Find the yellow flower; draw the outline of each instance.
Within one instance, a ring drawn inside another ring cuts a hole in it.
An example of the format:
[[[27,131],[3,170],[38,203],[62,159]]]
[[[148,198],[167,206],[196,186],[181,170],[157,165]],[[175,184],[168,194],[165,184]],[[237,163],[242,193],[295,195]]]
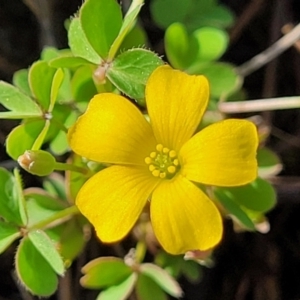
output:
[[[74,152],[93,161],[109,163],[113,165],[97,173],[84,184],[77,196],[76,205],[95,227],[98,237],[104,242],[115,242],[126,236],[137,220],[145,205],[149,200],[151,220],[156,237],[166,251],[172,254],[179,254],[191,250],[206,250],[216,245],[222,237],[222,221],[218,209],[203,191],[196,186],[193,182],[209,185],[222,186],[239,186],[253,181],[257,175],[256,151],[258,142],[256,128],[252,123],[244,120],[229,119],[209,126],[193,136],[207,106],[209,94],[208,82],[204,76],[191,76],[163,65],[153,72],[146,85],[146,100],[150,123],[146,121],[143,115],[135,106],[122,96],[110,93],[97,94],[91,101],[86,112],[69,131],[69,143]]]

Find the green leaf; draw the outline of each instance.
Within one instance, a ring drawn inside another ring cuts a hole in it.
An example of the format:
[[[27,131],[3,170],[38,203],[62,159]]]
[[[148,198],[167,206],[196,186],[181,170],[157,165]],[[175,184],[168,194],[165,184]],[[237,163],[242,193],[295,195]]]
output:
[[[47,192],[48,192],[50,196],[60,199],[67,202],[66,188],[65,185],[65,178],[58,173],[54,173],[49,176],[43,181],[43,189]]]
[[[198,60],[203,61],[201,62],[216,60],[222,56],[226,50],[228,45],[229,40],[228,35],[225,31],[215,28],[211,27],[203,27],[193,32],[193,35],[197,41],[199,45],[198,54]]]
[[[185,19],[189,11],[190,7],[192,4],[193,0],[155,0],[151,2],[151,4],[150,9],[155,23],[162,28],[166,28],[170,25],[175,22],[183,22]]]
[[[134,99],[141,105],[145,105],[145,89],[146,83],[151,73],[159,66],[163,64],[162,60],[154,53],[148,50],[144,49],[133,49],[125,52],[119,55],[111,64],[107,72],[107,76],[112,83],[121,91],[130,97]]]
[[[79,216],[81,217],[73,218],[69,221],[57,226],[47,230],[46,231],[50,238],[56,242],[56,246],[59,250],[59,251],[65,262],[65,265],[70,263],[82,252],[84,247],[86,243],[86,239],[83,232],[82,228],[84,224],[81,220],[83,217]]]
[[[28,80],[28,69],[22,69],[17,71],[16,71],[13,76],[13,85],[17,87],[21,92],[29,96],[31,96],[31,92]]]
[[[48,46],[44,47],[41,53],[41,60],[49,62],[51,60],[59,56],[59,50],[54,47],[51,47]]]
[[[0,254],[4,252],[11,244],[13,241],[17,239],[21,235],[18,228],[17,227],[7,223],[5,223],[2,221],[0,221]]]
[[[91,64],[91,62],[81,57],[71,56],[65,56],[63,57],[59,57],[52,60],[49,63],[50,66],[56,68],[74,68],[82,66],[82,65]]]
[[[133,289],[137,279],[137,275],[136,273],[132,273],[129,277],[119,284],[117,285],[112,286],[105,290],[100,293],[96,300],[124,300],[128,299],[128,298],[131,293]]]
[[[20,189],[20,183],[11,173],[4,169],[0,167],[0,216],[7,221],[17,225],[22,226],[26,224],[26,216],[24,211],[22,195]]]
[[[143,4],[143,0],[133,0],[130,7],[124,18],[122,26],[118,35],[111,46],[108,54],[108,58],[112,60],[114,58],[124,39],[128,33],[132,28]]]
[[[32,294],[45,297],[49,296],[55,292],[57,288],[58,282],[57,276],[53,269],[36,248],[32,243],[28,237],[22,238],[22,240],[17,250],[15,263],[16,267],[16,272],[18,277],[21,282]]]
[[[50,147],[51,151],[57,155],[61,155],[65,153],[69,150],[69,144],[67,138],[67,134],[64,130],[60,130],[50,143]],[[71,111],[66,117],[64,124],[65,127],[68,128],[72,125],[74,124],[78,117],[78,113],[75,111]]]
[[[26,204],[28,216],[28,222],[27,226],[30,227],[49,218],[66,207],[64,203],[49,195],[43,190],[39,189],[31,189],[25,194]]]
[[[140,266],[140,272],[146,276],[150,278],[166,292],[172,296],[177,298],[181,297],[183,293],[179,285],[175,279],[169,275],[170,274],[163,269],[153,264],[149,263],[145,263]]]
[[[82,273],[86,274],[80,279],[80,284],[86,288],[105,288],[114,285],[118,285],[131,275],[133,271],[130,267],[125,264],[123,260],[115,257],[101,257],[91,261],[82,268]]]
[[[193,28],[198,28],[201,26],[211,26],[221,28],[226,28],[232,26],[234,23],[234,16],[232,12],[229,9],[222,5],[218,5],[209,10],[204,14],[201,15],[201,18],[198,17],[198,21],[196,21],[196,14],[194,14],[194,18],[192,18],[188,21],[192,24],[194,20],[194,26]],[[192,28],[190,25],[189,27]]]
[[[88,102],[97,92],[94,82],[92,78],[93,74],[93,69],[89,66],[82,66],[76,70],[72,78],[71,83],[71,88],[73,96],[76,102]]]
[[[82,28],[89,42],[102,59],[106,59],[108,56],[109,50],[120,31],[122,24],[122,14],[121,9],[118,3],[114,0],[86,0],[82,6],[80,12],[80,19]]]
[[[191,65],[191,64],[196,58],[199,50],[199,46],[198,42],[194,36],[189,36],[187,31],[184,25],[180,23],[174,23],[168,27],[165,33],[165,50],[169,61],[173,67],[184,70],[186,68]]]
[[[265,178],[276,175],[282,170],[282,165],[279,158],[274,152],[269,149],[264,147],[265,148],[259,148],[257,154],[258,165],[259,169],[258,168],[259,176]]]
[[[230,194],[227,193],[225,189],[225,192],[223,189],[219,188],[215,190],[215,194],[219,201],[227,211],[249,230],[255,230],[255,226],[254,224],[245,211],[243,211],[241,207],[234,201],[231,198]]]
[[[270,183],[258,177],[256,180],[249,184],[240,187],[222,188],[223,193],[227,193],[225,195],[238,204],[242,205],[248,209],[260,212],[266,212],[273,208],[276,203],[276,194],[274,189]]]
[[[196,262],[192,260],[184,260],[184,262],[182,265],[182,272],[183,274],[190,282],[195,283],[200,281],[202,277],[202,270],[199,264],[199,263]]]
[[[10,115],[12,119],[14,115],[17,118],[25,118],[41,116],[42,112],[38,105],[30,98],[22,93],[19,89],[5,82],[0,81],[0,102],[6,109],[11,110]]]
[[[64,73],[62,69],[60,68],[58,69],[57,69],[54,75],[51,87],[50,100],[50,105],[48,111],[48,112],[52,112],[54,106],[58,96],[60,87],[61,87],[64,77]]]
[[[48,109],[50,104],[50,100],[51,90],[53,78],[56,72],[55,68],[50,67],[46,61],[38,61],[33,64],[29,70],[29,82],[32,92],[32,93],[38,102],[43,108],[46,112]]]
[[[141,273],[142,274],[139,274],[136,286],[136,291],[138,299],[143,300],[154,300],[152,299],[159,300],[166,300],[168,299],[165,293],[155,281],[154,281],[149,277]]]
[[[32,148],[36,139],[39,135],[45,125],[45,120],[39,119],[41,120],[34,120],[28,121],[14,128],[10,133],[7,138],[6,143],[6,150],[9,155],[16,161],[20,155],[24,154],[25,151]],[[19,142],[22,141],[22,143]]]
[[[55,247],[53,243],[44,231],[38,230],[34,230],[36,231],[30,231],[28,234],[29,239],[38,251],[50,265],[55,272],[60,275],[64,275],[63,274],[65,270],[62,258],[61,257]]]
[[[126,50],[138,47],[145,46],[147,42],[147,36],[144,29],[140,26],[137,23],[128,33],[125,37],[119,49],[120,54]]]
[[[187,72],[191,74],[200,74],[205,76],[208,78],[210,85],[210,92],[212,97],[220,98],[221,97],[227,97],[241,87],[243,81],[242,77],[237,74],[233,66],[229,64],[225,63],[215,62],[210,63],[195,64],[188,68]]]
[[[79,18],[74,18],[71,22],[68,34],[69,45],[74,56],[77,56],[82,58],[94,64],[100,64],[102,60],[101,58],[95,51],[91,45],[88,41],[86,36],[82,28]]]

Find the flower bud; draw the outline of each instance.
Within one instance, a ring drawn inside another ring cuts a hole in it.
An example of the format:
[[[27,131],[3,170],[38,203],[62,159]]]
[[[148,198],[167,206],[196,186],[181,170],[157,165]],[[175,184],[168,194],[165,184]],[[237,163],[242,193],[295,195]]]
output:
[[[54,157],[49,153],[45,151],[41,150],[27,150],[23,155],[19,156],[18,161],[21,167],[30,173],[35,175],[42,176],[46,176],[50,174],[54,171],[56,163],[56,161]]]

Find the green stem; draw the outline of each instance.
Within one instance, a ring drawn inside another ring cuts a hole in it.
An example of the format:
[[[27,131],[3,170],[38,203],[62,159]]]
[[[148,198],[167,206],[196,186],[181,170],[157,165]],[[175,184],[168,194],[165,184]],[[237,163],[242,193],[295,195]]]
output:
[[[147,249],[146,244],[144,240],[140,241],[139,241],[136,246],[135,259],[137,263],[142,263],[144,259],[146,252]]]
[[[67,170],[76,172],[81,173],[85,175],[87,175],[89,172],[89,170],[83,167],[77,166],[71,164],[56,162],[55,165],[54,169],[57,170],[65,171]]]
[[[42,229],[46,227],[52,223],[58,221],[58,220],[62,220],[75,214],[78,214],[79,212],[78,207],[74,205],[70,207],[69,207],[54,214],[48,218],[37,223],[27,228],[29,232],[30,231],[40,229]]]
[[[255,100],[243,101],[223,102],[219,103],[218,108],[221,113],[230,114],[236,113],[257,112],[275,110],[291,109],[300,108],[300,99],[299,95],[294,97],[283,97],[279,98],[259,99]]]

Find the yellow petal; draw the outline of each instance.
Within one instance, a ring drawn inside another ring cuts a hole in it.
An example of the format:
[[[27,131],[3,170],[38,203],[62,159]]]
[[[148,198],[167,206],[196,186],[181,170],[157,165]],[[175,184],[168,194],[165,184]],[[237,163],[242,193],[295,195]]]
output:
[[[155,147],[156,143],[151,127],[139,110],[125,98],[111,93],[103,93],[95,96],[90,102],[86,112],[79,118],[73,127],[69,130],[68,137],[70,146],[74,152],[91,160],[108,163],[131,164],[144,165],[144,160]]]
[[[206,250],[215,246],[220,241],[222,234],[222,222],[220,214],[213,202],[198,188],[192,183],[180,175],[170,181],[165,180],[154,190],[151,201],[151,220],[156,237],[164,249],[171,254],[179,254],[184,253],[190,250]]]
[[[168,66],[160,66],[151,75],[146,86],[146,99],[148,111],[155,136],[159,143],[174,150],[179,151],[181,146],[190,138],[195,131],[207,106],[209,94],[209,88],[207,79],[202,76],[194,76],[188,75],[178,70],[174,70]]]
[[[81,212],[94,226],[98,236],[103,242],[114,242],[120,240],[126,236],[137,220],[150,195],[158,182],[149,172],[139,168],[128,166],[112,166],[101,171],[89,179],[80,190],[76,199],[76,204]]]
[[[229,119],[224,121],[218,122],[205,128],[189,140],[182,148],[180,154],[182,162],[182,175],[193,181],[199,182],[204,184],[220,186],[234,186],[243,185],[252,181],[257,177],[257,167],[256,154],[258,143],[258,137],[256,128],[254,124],[245,120]]]

